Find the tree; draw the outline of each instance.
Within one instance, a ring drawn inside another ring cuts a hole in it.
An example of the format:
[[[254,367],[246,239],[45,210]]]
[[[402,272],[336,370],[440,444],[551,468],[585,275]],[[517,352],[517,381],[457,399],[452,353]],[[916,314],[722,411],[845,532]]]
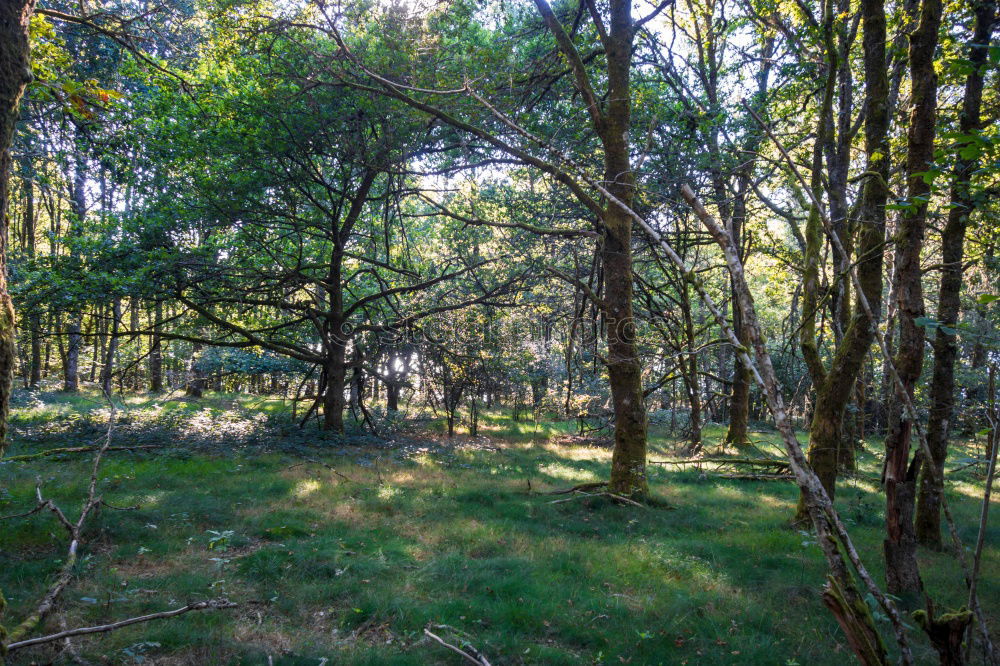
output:
[[[7,287],[6,264],[8,233],[8,218],[11,166],[10,148],[18,118],[21,98],[32,77],[29,58],[29,25],[35,4],[34,0],[18,0],[0,5],[0,96],[0,458],[5,450],[9,404],[15,366],[15,346],[16,324],[13,306]]]
[[[981,161],[977,138],[983,127],[981,112],[985,71],[991,38],[997,23],[997,2],[988,0],[973,3],[974,27],[968,43],[969,72],[966,78],[958,131],[958,150],[953,168],[948,218],[941,232],[941,276],[938,294],[937,325],[934,333],[933,348],[934,361],[931,388],[927,438],[934,459],[922,462],[937,469],[936,475],[923,468],[920,473],[915,520],[916,539],[922,544],[937,549],[942,547],[940,524],[940,494],[944,491],[934,479],[942,478],[954,412],[955,366],[958,350],[956,337],[965,257],[964,248],[966,230],[976,206],[976,194],[972,181]]]
[[[611,0],[604,16],[593,3],[587,6],[594,30],[588,44],[603,51],[603,68],[587,68],[592,59],[585,57],[564,24],[545,0],[535,0],[535,6],[561,57],[567,62],[575,91],[579,95],[602,154],[602,174],[599,179],[582,172],[568,154],[550,142],[531,133],[530,105],[510,110],[514,113],[529,111],[521,123],[467,87],[456,90],[477,99],[494,128],[477,123],[474,116],[466,120],[436,104],[420,101],[429,91],[396,82],[368,68],[347,46],[336,27],[341,17],[330,17],[321,30],[334,33],[348,61],[355,66],[355,86],[368,90],[377,90],[427,114],[501,153],[541,172],[566,188],[594,218],[600,238],[600,253],[603,276],[603,295],[600,305],[607,332],[608,356],[606,362],[615,420],[615,441],[609,490],[625,496],[644,496],[648,491],[645,469],[647,419],[635,336],[632,269],[632,219],[627,210],[636,202],[635,176],[632,170],[632,144],[629,135],[632,111],[631,80],[634,42],[638,28],[662,10],[662,5],[642,19],[633,19],[631,0]],[[603,201],[591,184],[597,179],[604,183],[614,200]],[[605,94],[597,94],[596,83],[605,83]]]

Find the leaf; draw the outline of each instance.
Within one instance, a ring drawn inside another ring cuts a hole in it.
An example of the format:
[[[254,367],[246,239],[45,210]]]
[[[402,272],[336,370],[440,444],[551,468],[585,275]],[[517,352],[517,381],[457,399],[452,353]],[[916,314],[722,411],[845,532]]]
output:
[[[976,302],[981,305],[988,305],[996,301],[1000,300],[1000,295],[986,294],[982,294],[977,297]]]

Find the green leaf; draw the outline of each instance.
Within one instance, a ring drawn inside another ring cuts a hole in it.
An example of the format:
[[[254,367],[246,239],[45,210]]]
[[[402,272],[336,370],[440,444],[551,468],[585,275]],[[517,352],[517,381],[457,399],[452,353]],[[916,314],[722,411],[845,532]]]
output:
[[[977,297],[976,302],[981,305],[988,305],[996,301],[1000,300],[1000,295],[986,294],[982,294]]]

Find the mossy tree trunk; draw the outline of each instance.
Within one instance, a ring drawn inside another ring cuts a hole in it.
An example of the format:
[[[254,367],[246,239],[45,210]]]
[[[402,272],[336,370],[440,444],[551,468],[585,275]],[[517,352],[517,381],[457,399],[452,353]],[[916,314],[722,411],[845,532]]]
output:
[[[32,79],[28,35],[30,18],[34,10],[35,0],[4,0],[0,5],[0,458],[5,450],[10,393],[13,385],[13,375],[16,362],[15,353],[16,321],[12,302],[8,291],[6,261],[8,232],[9,184],[11,169],[10,148],[19,112],[20,101],[26,85]]]
[[[921,6],[919,24],[910,37],[909,60],[912,104],[907,137],[907,209],[900,220],[896,243],[896,278],[898,283],[899,341],[894,363],[904,390],[911,401],[922,370],[925,337],[924,328],[916,322],[925,315],[920,262],[926,224],[930,186],[923,176],[932,166],[935,137],[937,78],[934,66],[934,57],[943,10],[941,0],[924,0]],[[913,521],[917,476],[921,461],[919,453],[910,459],[912,423],[903,417],[903,398],[897,391],[897,407],[891,410],[885,445],[886,449],[883,479],[886,496],[886,537],[884,544],[888,592],[912,598],[921,593],[922,587],[916,555],[916,539]]]
[[[881,309],[881,294],[883,282],[883,245],[885,238],[885,205],[889,194],[887,186],[889,159],[888,133],[890,118],[888,96],[889,85],[886,57],[886,25],[884,0],[864,0],[862,6],[864,67],[865,71],[865,130],[866,176],[858,208],[857,272],[862,294],[857,295],[851,319],[829,369],[822,374],[822,380],[817,390],[816,406],[810,428],[809,461],[830,498],[834,499],[843,414],[874,338]],[[808,516],[806,497],[801,495],[796,519],[803,520]],[[870,320],[860,302],[862,297],[868,300],[874,320]]]
[[[974,208],[970,181],[981,160],[975,158],[964,159],[959,155],[954,166],[950,208],[947,220],[941,232],[942,267],[938,298],[937,321],[942,325],[936,329],[933,345],[934,366],[930,392],[930,412],[927,431],[927,441],[933,459],[924,463],[933,465],[938,474],[932,474],[923,468],[920,475],[915,520],[916,537],[919,543],[937,549],[942,547],[940,523],[940,496],[942,489],[934,479],[943,477],[945,459],[947,455],[949,428],[954,408],[955,366],[958,349],[954,330],[958,320],[963,271],[964,241],[970,213]],[[982,129],[981,109],[984,83],[984,66],[988,57],[990,40],[996,25],[997,0],[981,0],[974,4],[975,24],[968,46],[971,71],[967,77],[960,120],[960,133],[968,135]]]

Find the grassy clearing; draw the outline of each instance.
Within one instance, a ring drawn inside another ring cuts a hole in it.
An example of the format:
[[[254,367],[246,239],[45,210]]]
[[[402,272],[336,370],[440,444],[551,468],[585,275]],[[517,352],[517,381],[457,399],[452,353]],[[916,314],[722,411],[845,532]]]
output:
[[[81,654],[109,663],[208,664],[321,664],[460,664],[459,658],[421,636],[425,625],[448,625],[434,631],[453,644],[466,638],[497,664],[841,664],[851,659],[837,627],[818,599],[825,566],[811,536],[786,527],[797,493],[791,484],[718,480],[691,470],[651,468],[651,485],[664,507],[639,509],[586,498],[555,504],[541,492],[606,477],[610,461],[608,449],[557,444],[551,439],[572,432],[573,422],[513,423],[501,413],[484,414],[482,439],[445,442],[432,421],[426,437],[400,430],[387,441],[334,440],[284,427],[282,405],[270,402],[271,419],[257,417],[257,399],[219,395],[199,403],[131,399],[117,443],[134,437],[167,445],[162,453],[112,453],[105,464],[101,488],[108,502],[141,506],[137,511],[101,513],[91,525],[77,581],[66,595],[61,610],[70,625],[93,624],[222,595],[242,604],[237,610],[195,614],[76,641]],[[6,522],[0,534],[0,581],[15,620],[28,611],[63,556],[62,537],[50,516]],[[15,411],[15,455],[78,442],[99,429],[99,402],[46,394]],[[30,507],[35,480],[68,511],[82,495],[87,458],[69,457],[0,465],[0,515]],[[882,501],[873,482],[876,460],[862,456],[862,478],[844,483],[838,501],[870,566],[880,575]],[[958,568],[948,555],[922,552],[925,582],[941,606],[959,604],[962,596]],[[981,595],[992,618],[1000,611],[1000,529],[989,533]],[[968,544],[978,515],[976,479],[964,472],[950,492]],[[39,650],[21,652],[13,663],[43,661],[56,653]],[[334,466],[348,481],[300,457],[303,451]],[[199,431],[201,448],[179,445]],[[660,436],[654,448],[662,455],[671,442]],[[723,434],[709,429],[706,442]],[[921,641],[921,659],[931,657]]]

